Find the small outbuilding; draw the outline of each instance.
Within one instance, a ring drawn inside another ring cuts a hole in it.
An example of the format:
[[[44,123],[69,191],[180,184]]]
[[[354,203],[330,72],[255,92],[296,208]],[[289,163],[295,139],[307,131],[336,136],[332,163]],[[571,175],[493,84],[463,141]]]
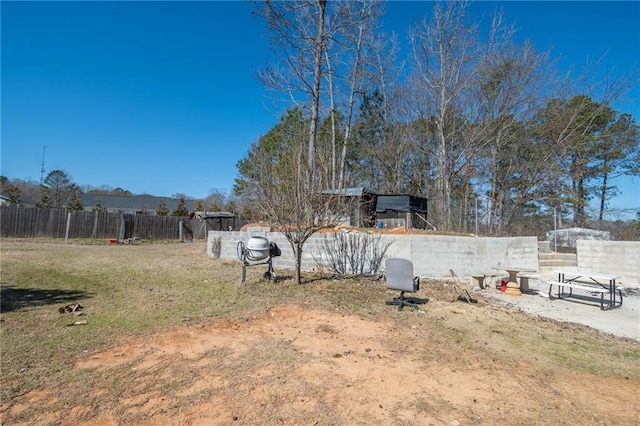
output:
[[[427,198],[404,194],[396,195],[378,195],[376,202],[376,209],[377,227],[390,228],[403,227],[406,229],[425,229],[432,226],[427,219]]]
[[[427,198],[413,195],[402,194],[384,195],[377,191],[362,187],[338,189],[321,191],[325,194],[348,198],[347,202],[354,208],[349,217],[344,218],[344,224],[357,227],[371,227],[394,228],[402,227],[406,229],[414,228],[418,229],[435,228],[427,221]]]
[[[321,192],[327,195],[345,197],[348,204],[354,208],[349,216],[344,218],[343,222],[345,225],[357,227],[372,227],[376,224],[375,210],[376,198],[379,192],[363,187],[355,187],[351,188],[325,190]]]
[[[201,212],[197,211],[191,215],[191,219],[202,220],[206,223],[207,230],[224,231],[236,230],[236,217],[234,213],[228,212]]]

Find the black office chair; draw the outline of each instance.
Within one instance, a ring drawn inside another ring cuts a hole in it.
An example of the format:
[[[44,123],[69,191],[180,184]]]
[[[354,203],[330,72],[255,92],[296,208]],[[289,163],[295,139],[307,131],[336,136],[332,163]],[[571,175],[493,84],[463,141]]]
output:
[[[404,297],[405,292],[416,293],[419,289],[419,277],[413,275],[413,266],[411,261],[407,259],[395,258],[389,258],[385,260],[386,278],[386,289],[397,290],[401,291],[400,296],[386,302],[386,305],[398,305],[398,310],[402,310],[403,306],[409,306],[418,309],[419,305],[426,304],[427,300],[413,297],[409,298]]]

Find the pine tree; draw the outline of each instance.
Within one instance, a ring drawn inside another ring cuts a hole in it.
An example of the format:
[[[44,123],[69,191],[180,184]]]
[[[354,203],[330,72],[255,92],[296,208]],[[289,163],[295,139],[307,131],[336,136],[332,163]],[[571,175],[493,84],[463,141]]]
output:
[[[189,213],[187,209],[186,208],[186,199],[184,196],[180,196],[178,200],[178,203],[175,210],[173,211],[172,216],[180,217],[184,217],[189,215]]]
[[[68,210],[73,210],[77,211],[84,210],[84,208],[81,203],[80,198],[80,189],[77,185],[73,185],[72,191],[69,200],[67,207]]]
[[[169,213],[166,203],[164,200],[161,200],[159,204],[157,211],[156,209],[156,214],[159,216],[167,216]]]
[[[108,211],[104,204],[104,202],[102,198],[99,198],[96,202],[96,204],[94,208],[93,207],[93,211],[104,212]]]
[[[10,205],[16,205],[20,206],[23,204],[20,200],[21,192],[19,188],[16,185],[10,184],[6,186],[6,194],[8,198],[8,201]]]

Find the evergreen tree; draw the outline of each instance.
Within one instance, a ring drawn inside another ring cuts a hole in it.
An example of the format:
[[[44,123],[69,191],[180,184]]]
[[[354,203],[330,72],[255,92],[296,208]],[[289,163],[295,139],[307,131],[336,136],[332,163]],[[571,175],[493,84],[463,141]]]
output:
[[[8,201],[10,205],[19,205],[17,206],[23,205],[21,201],[20,200],[21,192],[19,188],[15,185],[9,183],[6,187],[6,196],[8,197]],[[3,184],[3,186],[3,191],[5,188]]]
[[[67,207],[68,210],[84,210],[84,208],[81,203],[80,198],[80,188],[76,185],[74,183]]]
[[[36,203],[36,207],[43,208],[53,208],[54,206],[53,201],[50,195],[48,188],[41,186],[41,198],[40,202]]]
[[[186,197],[182,196],[181,195],[178,199],[178,203],[175,210],[173,211],[172,216],[183,217],[188,216],[189,214],[188,210],[186,208]]]
[[[99,198],[96,202],[96,204],[94,208],[93,207],[93,211],[104,212],[108,211],[104,204],[104,200],[101,198]]]
[[[169,213],[166,203],[164,200],[161,200],[158,207],[156,211],[156,214],[159,216],[167,216]]]

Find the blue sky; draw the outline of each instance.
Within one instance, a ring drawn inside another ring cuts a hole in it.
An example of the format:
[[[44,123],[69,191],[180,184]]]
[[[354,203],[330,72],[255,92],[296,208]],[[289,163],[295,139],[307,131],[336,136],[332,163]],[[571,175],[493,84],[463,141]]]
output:
[[[167,2],[0,2],[2,23],[1,126],[1,174],[8,177],[39,181],[44,148],[45,173],[55,169],[65,170],[78,185],[121,187],[133,192],[164,196],[181,193],[202,199],[213,189],[229,192],[237,175],[236,162],[245,156],[250,144],[276,124],[278,113],[267,108],[266,92],[256,79],[256,71],[271,60],[263,22],[252,16],[252,3],[235,1]],[[640,2],[481,2],[473,3],[472,10],[480,14],[490,11],[497,4],[504,9],[506,19],[520,27],[519,38],[531,38],[540,49],[552,46],[563,67],[579,66],[606,53],[605,63],[625,73],[640,63]],[[395,30],[406,47],[408,27],[431,10],[433,3],[390,1],[384,27]],[[624,208],[640,208],[640,180],[636,178],[617,182],[623,194],[611,204]],[[639,91],[636,87],[631,97],[614,105],[619,111],[630,112],[640,122]]]

